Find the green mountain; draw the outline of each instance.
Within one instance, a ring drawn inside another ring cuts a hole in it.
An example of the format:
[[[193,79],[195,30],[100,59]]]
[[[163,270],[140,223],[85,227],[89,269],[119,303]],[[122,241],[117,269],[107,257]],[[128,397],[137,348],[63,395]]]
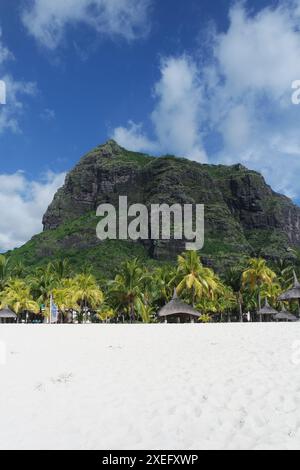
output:
[[[201,164],[171,156],[157,158],[138,153],[130,152],[119,146],[113,140],[99,146],[83,157],[66,178],[64,186],[57,192],[43,219],[44,232],[34,237],[22,247],[9,253],[14,261],[21,261],[31,269],[54,259],[63,257],[68,258],[76,270],[81,270],[85,264],[91,265],[98,276],[110,276],[125,258],[139,256],[147,265],[172,261],[184,248],[184,243],[177,241],[142,242],[120,241],[99,241],[96,236],[96,226],[99,221],[96,217],[96,209],[100,203],[118,204],[119,195],[128,195],[128,204],[137,203],[149,204],[158,203],[205,204],[205,243],[202,255],[205,263],[221,270],[248,255],[261,255],[270,259],[289,256],[288,247],[300,247],[300,209],[288,198],[274,192],[259,173],[249,170],[241,165],[226,166]]]

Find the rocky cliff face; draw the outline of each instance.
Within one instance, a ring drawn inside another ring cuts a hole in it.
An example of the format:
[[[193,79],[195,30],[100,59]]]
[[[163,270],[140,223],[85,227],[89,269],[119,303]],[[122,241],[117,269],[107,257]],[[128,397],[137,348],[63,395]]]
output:
[[[133,153],[121,148],[113,140],[97,148],[81,159],[77,166],[67,175],[65,185],[58,191],[43,220],[45,231],[55,229],[88,213],[95,212],[98,205],[105,202],[117,204],[119,195],[127,195],[130,203],[142,203],[148,205],[152,203],[180,203],[205,204],[206,243],[203,252],[207,257],[227,253],[233,256],[241,253],[248,254],[262,254],[268,257],[284,256],[289,246],[300,246],[300,209],[287,198],[272,191],[261,175],[240,165],[226,166],[203,165],[183,159],[168,156],[159,158],[150,157],[146,155]],[[155,258],[168,258],[184,248],[181,243],[158,242],[148,244],[149,255]],[[94,245],[99,242],[94,234]]]

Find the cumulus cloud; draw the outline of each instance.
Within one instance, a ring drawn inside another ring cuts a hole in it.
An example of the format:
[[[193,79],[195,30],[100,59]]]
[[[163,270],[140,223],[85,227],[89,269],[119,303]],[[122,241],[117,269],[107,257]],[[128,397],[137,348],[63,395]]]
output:
[[[299,1],[292,1],[279,2],[277,8],[265,8],[253,16],[247,11],[244,4],[237,4],[231,8],[229,16],[230,21],[228,30],[221,34],[215,33],[213,40],[214,46],[212,61],[203,74],[208,91],[207,116],[211,127],[223,137],[223,148],[217,157],[220,162],[229,163],[241,161],[247,165],[262,172],[275,189],[294,197],[300,197],[300,188],[295,174],[299,174],[300,164],[300,135],[298,129],[300,108],[291,104],[292,82],[300,77],[300,35],[299,31],[300,19]],[[207,77],[214,77],[213,87]]]
[[[199,126],[200,122],[202,95],[202,90],[195,64],[187,56],[177,57],[171,57],[163,60],[161,64],[161,77],[154,89],[155,107],[150,117],[153,125],[154,139],[148,138],[144,132],[141,124],[136,124],[130,121],[128,126],[115,129],[112,137],[122,145],[130,149],[143,151],[169,153],[187,157],[199,161],[206,161],[206,155],[203,148]]]
[[[24,110],[24,104],[23,100],[25,96],[36,94],[36,84],[29,82],[18,81],[10,74],[7,71],[9,61],[14,59],[13,55],[3,43],[2,38],[2,32],[0,27],[0,79],[5,85],[5,98],[6,104],[0,104],[0,134],[1,134],[8,130],[12,132],[16,133],[21,131],[19,122]]]
[[[66,174],[57,174],[50,172],[45,175],[38,181],[29,180],[22,171],[14,174],[0,174],[0,210],[1,214],[0,223],[0,251],[6,251],[22,245],[32,236],[41,231],[42,227],[41,221],[44,213],[51,201],[56,191],[63,183]]]
[[[209,161],[227,164],[240,162],[263,173],[269,183],[277,190],[295,198],[300,198],[299,174],[300,166],[300,135],[299,131],[300,107],[291,104],[292,82],[300,78],[300,0],[281,0],[275,6],[264,8],[254,14],[247,7],[247,2],[236,3],[229,9],[229,25],[226,31],[218,32],[216,27],[212,26],[209,31],[209,49],[205,43],[205,52],[192,58],[184,56],[177,58],[172,57],[164,60],[161,65],[161,78],[154,88],[155,107],[151,115],[154,138],[149,140],[141,125],[130,122],[128,126],[116,128],[113,137],[129,148],[172,153],[200,161],[207,160],[203,142],[214,140],[218,142],[219,151],[208,149]]]
[[[156,152],[159,148],[155,142],[150,140],[144,132],[142,123],[137,124],[132,121],[128,121],[127,127],[118,127],[114,130],[113,134],[113,138],[122,146],[133,151],[150,152]]]
[[[6,104],[1,106],[0,107],[0,135],[6,131],[10,131],[14,133],[21,133],[20,120],[24,112],[24,96],[33,96],[36,92],[36,84],[29,82],[23,82],[15,80],[12,76],[7,74],[1,77],[6,87]]]
[[[2,30],[0,26],[0,65],[2,64],[9,59],[13,59],[13,55],[9,50],[3,43],[2,38]]]
[[[299,57],[300,47],[299,24],[300,17],[297,2],[287,0],[280,3],[277,8],[265,8],[254,16],[249,15],[242,4],[235,5],[230,11],[229,17],[230,25],[227,32],[219,35],[216,39],[215,55],[218,60],[220,71],[226,79],[226,86],[235,94],[240,94],[254,89],[271,93],[277,98],[285,95],[293,80],[299,76],[299,62],[294,58]]]
[[[29,33],[44,46],[53,50],[63,41],[67,26],[73,26],[77,24],[84,24],[101,34],[105,35],[122,37],[130,41],[146,34],[149,30],[149,18],[148,14],[151,0],[38,0],[31,0],[22,12],[22,20]]]

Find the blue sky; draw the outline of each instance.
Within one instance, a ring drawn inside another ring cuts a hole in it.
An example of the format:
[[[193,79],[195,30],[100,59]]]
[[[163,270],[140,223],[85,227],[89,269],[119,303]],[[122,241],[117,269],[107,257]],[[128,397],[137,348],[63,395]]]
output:
[[[203,162],[228,164],[240,162],[251,168],[261,171],[272,187],[300,201],[300,184],[298,180],[300,165],[300,136],[299,127],[300,107],[291,104],[291,83],[300,78],[300,2],[296,0],[275,1],[177,0],[56,0],[0,0],[0,78],[7,83],[7,104],[0,106],[0,151],[1,159],[0,182],[0,208],[3,216],[0,225],[0,249],[4,250],[21,244],[41,229],[41,216],[64,177],[64,172],[71,168],[85,152],[112,137],[128,148],[160,155],[168,152]]]

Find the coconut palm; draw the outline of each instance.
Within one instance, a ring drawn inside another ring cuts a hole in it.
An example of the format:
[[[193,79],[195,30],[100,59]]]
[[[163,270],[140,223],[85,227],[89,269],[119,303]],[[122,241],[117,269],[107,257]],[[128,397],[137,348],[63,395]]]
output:
[[[51,266],[51,269],[55,277],[60,281],[67,278],[70,274],[71,270],[69,261],[66,259],[61,259],[54,261]]]
[[[17,261],[13,266],[11,270],[11,273],[12,277],[22,279],[20,278],[24,278],[26,274],[26,268],[22,261]]]
[[[176,285],[175,281],[177,272],[175,268],[169,265],[165,265],[155,269],[149,276],[149,281],[146,285],[150,285],[154,292],[153,296],[156,298],[160,306],[171,299],[174,293],[174,289]]]
[[[120,272],[110,284],[110,293],[117,303],[119,309],[125,309],[125,312],[129,315],[130,321],[135,322],[138,311],[138,304],[144,300],[146,276],[137,259],[133,259],[122,264],[121,267]]]
[[[258,258],[253,258],[249,260],[248,267],[242,274],[242,282],[244,287],[248,286],[251,292],[258,291],[258,310],[261,311],[261,290],[263,285],[270,285],[276,278],[275,272],[270,269],[267,265],[266,259]],[[260,321],[262,321],[262,317],[260,315]]]
[[[241,291],[242,293],[242,270],[239,268],[231,268],[226,271],[225,276],[225,283],[231,288],[234,293],[239,310],[239,319],[241,323],[243,320],[243,297]]]
[[[1,295],[1,302],[2,306],[7,305],[18,315],[24,312],[29,312],[37,314],[41,311],[40,310],[38,303],[34,301],[30,291],[30,287],[26,283],[25,281],[17,279],[13,279],[8,281],[7,285]]]
[[[50,304],[50,297],[53,291],[58,285],[58,281],[56,277],[53,272],[51,262],[45,267],[41,267],[37,268],[34,274],[26,279],[29,286],[34,299],[41,305],[45,307],[46,311],[49,310]]]
[[[211,323],[212,321],[212,319],[210,315],[208,314],[201,314],[199,318],[199,322],[202,323]]]
[[[115,311],[113,309],[106,307],[97,312],[97,316],[99,320],[103,323],[109,323],[116,315]]]
[[[222,284],[220,287],[220,291],[218,295],[216,300],[217,312],[220,312],[221,321],[223,321],[223,315],[226,315],[228,317],[228,321],[230,321],[230,313],[236,309],[238,304],[240,306],[239,310],[240,316],[240,321],[242,321],[241,302],[241,294],[234,293],[231,287]]]
[[[217,305],[216,300],[213,300],[207,297],[202,296],[200,300],[197,302],[196,307],[196,308],[202,315],[217,314],[218,310],[217,309]]]
[[[62,279],[59,287],[54,289],[52,293],[54,302],[57,307],[60,314],[60,318],[61,322],[64,322],[66,315],[66,311],[73,309],[74,305],[72,294],[72,279]]]
[[[71,281],[69,289],[68,287],[70,298],[72,303],[77,305],[80,310],[80,314],[79,318],[83,319],[86,312],[88,308],[95,310],[100,307],[104,300],[104,295],[102,291],[98,285],[96,280],[93,275],[89,274],[79,274]]]
[[[194,307],[197,299],[204,295],[212,299],[218,288],[218,281],[213,271],[210,269],[203,266],[199,257],[196,251],[187,251],[178,257],[178,267],[176,279],[177,279],[177,291],[179,295],[184,291],[190,292],[191,298],[191,302]]]
[[[153,306],[146,302],[141,299],[138,299],[136,304],[138,313],[143,323],[148,323],[146,324],[153,323],[154,321],[154,316],[155,310]]]
[[[9,271],[10,259],[7,257],[1,254],[0,255],[0,289],[3,290],[9,278]]]
[[[280,308],[280,304],[278,301],[279,296],[283,293],[283,290],[280,285],[281,284],[275,283],[271,284],[266,284],[262,286],[261,293],[261,297],[267,299],[271,305],[278,309]]]

